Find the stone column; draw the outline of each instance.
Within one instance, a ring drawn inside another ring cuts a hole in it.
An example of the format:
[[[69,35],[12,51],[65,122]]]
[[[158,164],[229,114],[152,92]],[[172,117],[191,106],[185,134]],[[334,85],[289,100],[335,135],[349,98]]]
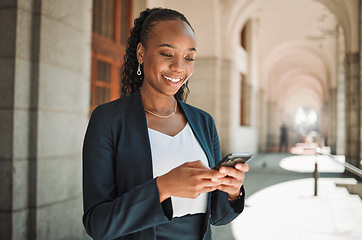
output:
[[[327,140],[327,145],[331,136],[331,135],[335,134],[335,130],[332,126],[333,122],[337,121],[336,120],[335,118],[336,117],[331,114],[336,114],[332,112],[334,107],[332,102],[336,100],[332,98],[336,96],[334,96],[330,95],[330,99],[323,102],[323,106],[321,110],[321,116],[318,122],[318,125],[323,139],[321,139],[321,145],[325,145],[325,140]],[[332,93],[331,93],[331,89],[329,94],[334,94]]]
[[[359,54],[359,65],[360,69],[359,73],[360,91],[360,97],[361,95],[362,93],[362,1],[360,0],[359,3],[359,47],[360,45]],[[357,162],[356,165],[358,167],[361,169],[362,169],[362,160],[360,160],[362,155],[362,137],[360,134],[360,157]],[[362,98],[361,96],[360,98],[360,112],[359,110],[360,121],[362,121]],[[362,122],[360,122],[360,127],[362,127]],[[359,133],[362,134],[362,131]]]
[[[69,1],[15,0],[0,2],[0,14],[3,18],[0,22],[0,97],[0,197],[0,239],[80,239],[83,231],[81,220],[82,213],[81,192],[81,154],[82,142],[89,115],[90,73],[91,0]]]
[[[267,132],[267,148],[270,149],[274,150],[278,150],[279,144],[279,140],[278,136],[279,126],[277,126],[278,111],[277,104],[273,102],[268,101],[268,105],[267,110],[268,114],[267,119],[268,123]]]
[[[231,77],[232,65],[231,61],[224,59],[220,59],[220,80],[218,85],[219,89],[219,95],[215,95],[214,97],[217,98],[218,103],[219,115],[219,122],[220,122],[218,130],[221,147],[223,155],[231,151],[231,145],[233,138],[232,130],[235,126],[232,121],[236,114],[239,120],[240,119],[239,109],[235,109],[235,105],[239,106],[239,101],[231,98],[237,94],[234,92],[240,89],[235,87],[235,82],[232,82]]]
[[[345,111],[346,135],[345,154],[347,163],[348,162],[355,166],[359,166],[360,158],[360,143],[361,145],[360,136],[360,125],[361,127],[360,116],[361,107],[360,100],[360,71],[359,67],[360,61],[360,57],[359,53],[347,53],[345,60],[345,72],[346,76],[345,83],[345,98],[346,106]]]
[[[14,182],[14,178],[19,174],[18,167],[21,163],[13,160],[14,134],[14,110],[15,66],[16,40],[16,30],[17,14],[16,3],[2,2],[0,5],[0,13],[1,17],[0,26],[0,75],[1,73],[0,87],[0,172],[0,239],[12,239],[13,229],[13,223],[16,218],[26,224],[26,217],[16,213],[16,204],[13,204],[13,200],[20,191],[17,191],[18,185]],[[27,199],[23,195],[24,203]],[[27,175],[26,170],[22,173]],[[27,189],[23,189],[25,192]]]
[[[331,134],[326,135],[327,139],[325,140],[327,141],[325,144],[331,147],[331,152],[332,154],[336,154],[337,139],[337,89],[335,88],[331,88],[330,91],[330,103],[329,105],[330,109],[329,113],[330,111],[329,119],[331,119],[330,122],[329,131],[326,131],[325,134],[329,132]]]
[[[340,37],[343,35],[342,28],[338,26],[338,48],[337,69],[336,67],[337,75],[337,103],[336,101],[337,107],[337,120],[336,147],[335,154],[341,155],[345,155],[345,134],[346,136],[345,127],[345,105],[346,107],[345,100],[346,99],[345,92],[345,68],[344,64],[345,52],[345,44],[344,37]]]
[[[253,97],[254,91],[253,86],[250,82],[250,76],[247,80],[246,87],[247,89],[245,93],[246,93],[246,101],[245,108],[246,122],[245,122],[247,126],[254,126],[255,128],[255,124],[252,121],[252,113],[251,109],[253,102],[254,95]],[[253,110],[255,111],[254,108]]]
[[[257,119],[258,123],[258,134],[259,146],[258,144],[259,151],[264,152],[268,151],[267,150],[267,143],[266,139],[267,139],[266,135],[267,125],[265,110],[266,109],[264,99],[265,101],[265,94],[264,89],[260,88],[259,87],[258,96],[258,114]]]

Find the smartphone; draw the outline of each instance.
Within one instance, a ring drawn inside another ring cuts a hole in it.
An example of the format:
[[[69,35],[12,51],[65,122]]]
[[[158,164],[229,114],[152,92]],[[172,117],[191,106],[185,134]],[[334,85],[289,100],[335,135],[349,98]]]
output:
[[[230,153],[225,156],[224,157],[221,161],[216,164],[213,168],[214,169],[218,170],[221,166],[234,167],[238,163],[244,163],[248,161],[254,155],[251,153]]]

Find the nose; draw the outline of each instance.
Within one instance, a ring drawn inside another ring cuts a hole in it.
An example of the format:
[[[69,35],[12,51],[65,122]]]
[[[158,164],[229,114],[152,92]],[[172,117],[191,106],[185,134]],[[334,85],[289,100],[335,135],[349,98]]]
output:
[[[184,64],[183,59],[178,58],[174,58],[170,66],[170,69],[174,72],[179,72],[177,73],[183,72],[185,71],[185,67]]]

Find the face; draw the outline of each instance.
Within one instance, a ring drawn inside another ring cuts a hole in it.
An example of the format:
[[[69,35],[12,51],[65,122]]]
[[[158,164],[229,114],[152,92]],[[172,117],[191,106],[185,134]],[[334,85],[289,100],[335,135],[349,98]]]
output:
[[[184,21],[178,20],[170,20],[157,23],[152,30],[151,36],[144,45],[139,44],[137,50],[137,55],[139,63],[143,64],[144,78],[142,89],[144,91],[151,91],[156,94],[162,94],[168,96],[173,96],[192,74],[194,69],[194,59],[196,55],[196,43],[195,36],[191,28]]]

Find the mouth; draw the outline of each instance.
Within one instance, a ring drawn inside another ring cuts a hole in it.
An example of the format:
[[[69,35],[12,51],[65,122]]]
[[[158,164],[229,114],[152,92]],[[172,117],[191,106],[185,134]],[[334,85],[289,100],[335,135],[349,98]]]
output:
[[[161,76],[168,81],[174,84],[178,84],[180,82],[185,78],[183,77],[172,77],[166,76],[162,74]]]

